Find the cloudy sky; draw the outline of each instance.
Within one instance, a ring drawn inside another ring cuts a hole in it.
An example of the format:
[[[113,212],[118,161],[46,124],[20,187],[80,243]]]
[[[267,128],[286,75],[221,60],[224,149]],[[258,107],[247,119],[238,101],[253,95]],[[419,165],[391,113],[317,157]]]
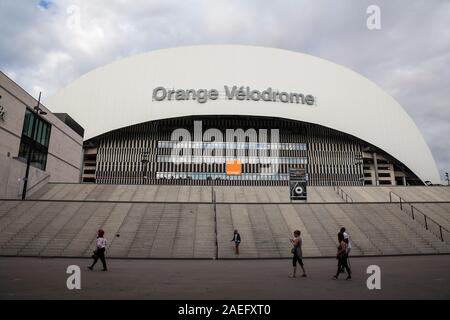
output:
[[[290,0],[267,1],[263,0],[162,0],[158,1],[146,0],[1,0],[0,5],[0,69],[34,95],[41,91],[47,97],[88,71],[121,58],[155,49],[198,44],[240,44],[276,47],[310,54],[344,65],[369,78],[397,99],[415,121],[431,148],[441,174],[450,170],[450,0],[379,1],[351,0],[316,0],[312,1]],[[380,8],[381,30],[368,30],[367,19],[374,14],[365,11],[372,3]]]

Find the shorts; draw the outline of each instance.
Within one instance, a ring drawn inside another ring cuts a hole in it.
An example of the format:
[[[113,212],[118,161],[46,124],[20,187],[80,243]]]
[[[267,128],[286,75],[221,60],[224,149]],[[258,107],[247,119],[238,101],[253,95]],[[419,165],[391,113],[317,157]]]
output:
[[[302,261],[302,258],[301,258],[296,254],[293,255],[293,261],[292,259],[293,265],[295,268],[296,266],[297,260],[299,264],[301,266],[303,266],[304,265]]]

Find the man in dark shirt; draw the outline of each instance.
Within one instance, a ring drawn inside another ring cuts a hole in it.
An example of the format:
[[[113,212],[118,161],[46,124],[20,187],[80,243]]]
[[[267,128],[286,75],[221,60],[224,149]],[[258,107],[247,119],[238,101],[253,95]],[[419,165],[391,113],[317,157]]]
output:
[[[239,245],[241,241],[240,233],[239,235],[237,228],[235,231],[234,229],[233,239],[230,241],[235,243],[235,251],[236,255],[239,255]]]

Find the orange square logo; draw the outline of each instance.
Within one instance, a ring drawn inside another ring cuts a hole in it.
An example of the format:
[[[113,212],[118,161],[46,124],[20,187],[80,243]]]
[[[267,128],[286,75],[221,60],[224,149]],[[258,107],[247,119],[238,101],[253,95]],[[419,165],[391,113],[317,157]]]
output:
[[[232,175],[241,175],[242,171],[241,165],[240,161],[236,160],[232,160],[234,161],[226,161],[226,174],[227,176]]]

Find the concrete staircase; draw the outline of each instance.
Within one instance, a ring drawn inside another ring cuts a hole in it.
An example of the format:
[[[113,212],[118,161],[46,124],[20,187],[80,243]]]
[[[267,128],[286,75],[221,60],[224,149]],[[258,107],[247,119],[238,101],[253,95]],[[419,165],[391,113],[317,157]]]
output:
[[[205,186],[127,185],[107,185],[50,183],[36,192],[29,201],[6,200],[0,201],[0,255],[39,256],[91,256],[97,229],[103,228],[109,241],[108,256],[131,258],[200,258],[211,259],[217,256],[221,258],[283,258],[291,256],[289,239],[296,228],[302,231],[303,252],[306,257],[334,256],[337,243],[337,232],[341,226],[345,226],[353,239],[352,255],[372,255],[450,253],[450,238],[444,242],[439,240],[432,225],[428,231],[420,224],[420,214],[415,220],[411,220],[408,204],[401,212],[398,203],[389,203],[389,192],[393,191],[406,200],[417,201],[412,205],[450,231],[450,201],[450,187],[342,187],[352,198],[355,203],[345,203],[332,187],[308,187],[309,199],[307,203],[289,202],[287,187],[246,187],[226,186],[214,187],[216,204],[212,204],[212,188]],[[242,237],[241,254],[236,257],[231,239],[234,229],[238,229]]]
[[[343,190],[352,198],[354,202],[390,202],[389,193],[390,191],[401,197],[406,201],[411,202],[450,202],[450,187],[438,186],[410,186],[406,187],[400,186],[369,186],[365,187],[339,187]],[[394,201],[398,201],[397,197],[393,194],[392,199]]]
[[[148,202],[211,202],[211,187],[203,186],[187,186],[165,185],[116,185],[94,184],[73,184],[49,183],[31,196],[30,199],[49,200],[91,201],[124,201],[139,202],[143,201]]]
[[[378,255],[450,253],[450,244],[439,240],[436,236],[412,219],[394,203],[325,203],[321,204],[251,203],[224,203],[216,205],[216,214],[212,204],[184,202],[175,203],[51,201],[0,201],[0,255],[27,256],[90,256],[94,247],[96,231],[103,228],[109,241],[108,256],[134,258],[214,258],[217,252],[219,258],[236,258],[231,240],[234,229],[238,229],[242,237],[239,258],[282,258],[291,256],[289,239],[296,228],[302,231],[304,257],[334,256],[336,250],[338,229],[345,225],[353,240],[352,255]],[[426,209],[442,217],[443,221],[449,217],[445,215],[448,206],[444,204],[424,204]],[[68,191],[64,186],[54,193],[64,193]]]
[[[450,230],[450,203],[414,203],[413,205],[442,226],[449,230]]]

